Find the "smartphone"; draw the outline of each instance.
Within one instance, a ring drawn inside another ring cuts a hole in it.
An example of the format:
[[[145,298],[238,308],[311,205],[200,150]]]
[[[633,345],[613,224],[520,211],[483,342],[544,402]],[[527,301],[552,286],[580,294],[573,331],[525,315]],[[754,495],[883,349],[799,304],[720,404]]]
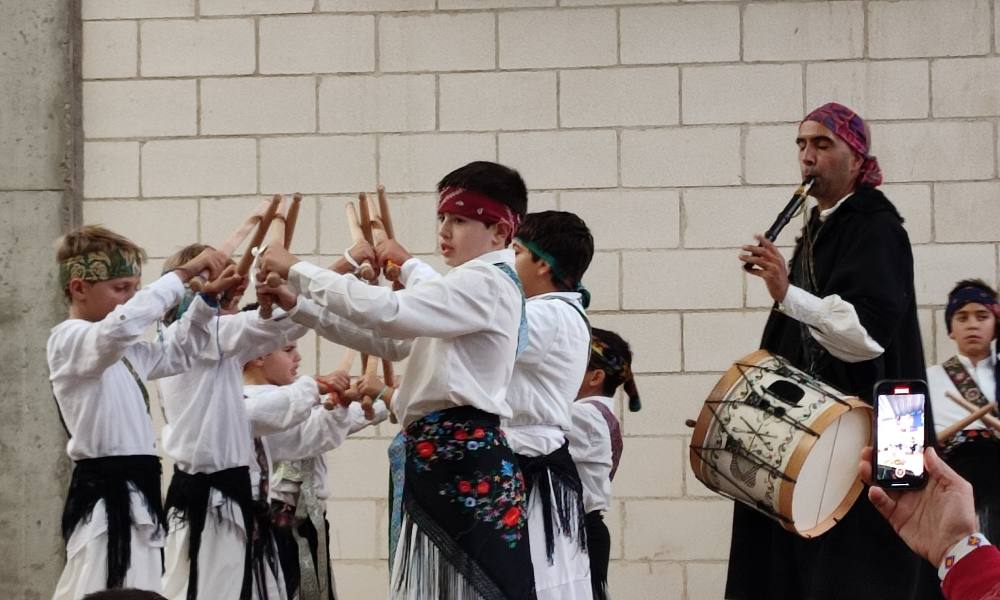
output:
[[[927,478],[924,462],[923,451],[927,441],[929,406],[929,396],[927,382],[920,380],[883,380],[875,384],[873,396],[875,400],[875,415],[873,465],[874,484],[889,489],[919,489],[925,485]]]

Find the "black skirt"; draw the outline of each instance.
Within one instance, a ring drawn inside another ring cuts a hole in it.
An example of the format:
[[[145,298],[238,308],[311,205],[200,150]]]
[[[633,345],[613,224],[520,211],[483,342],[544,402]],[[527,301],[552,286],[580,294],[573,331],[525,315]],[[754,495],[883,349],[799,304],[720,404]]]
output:
[[[129,483],[134,485],[141,495],[155,525],[166,530],[167,524],[160,492],[161,465],[158,457],[146,455],[131,455],[127,456],[112,456],[81,460],[76,462],[62,516],[62,536],[67,543],[78,524],[89,519],[98,501],[104,500],[107,517],[107,589],[121,588],[130,565],[132,520]]]
[[[404,520],[393,571],[392,592],[416,591],[419,597],[432,597],[431,590],[436,590],[437,598],[446,599],[460,593],[477,594],[485,600],[534,600],[536,596],[528,535],[524,479],[496,416],[471,407],[459,407],[433,413],[410,424],[405,430],[406,458],[403,498]]]
[[[252,558],[253,514],[252,499],[248,467],[237,467],[208,474],[204,473],[189,474],[176,468],[167,492],[166,509],[174,511],[174,518],[186,523],[190,533],[188,553],[189,571],[187,600],[196,600],[198,587],[198,562],[202,533],[205,526],[211,489],[217,489],[240,508],[247,540],[245,552],[244,573],[239,600],[249,600],[251,593]]]

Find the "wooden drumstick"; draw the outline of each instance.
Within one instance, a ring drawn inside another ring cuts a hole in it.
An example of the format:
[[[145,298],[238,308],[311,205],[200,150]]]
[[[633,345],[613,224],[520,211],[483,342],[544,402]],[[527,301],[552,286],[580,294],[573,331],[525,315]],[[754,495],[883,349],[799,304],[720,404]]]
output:
[[[997,408],[997,402],[992,402],[979,408],[961,420],[953,424],[944,430],[938,435],[937,439],[939,443],[944,443],[957,433],[965,428],[969,425],[978,420],[985,417],[989,412]]]
[[[232,255],[239,246],[255,228],[263,217],[268,206],[268,201],[262,201],[259,205],[235,231],[230,236],[225,242],[218,247],[218,251],[228,257]],[[205,284],[204,276],[208,276],[204,273],[192,277],[189,282],[189,287],[196,292],[200,292]]]
[[[395,239],[394,230],[388,203],[383,185],[377,186],[378,208],[378,215],[382,226],[388,239]],[[391,281],[397,282],[400,276],[401,271],[401,267],[390,260],[386,263],[385,274],[386,278]]]
[[[968,411],[973,413],[979,410],[981,407],[956,394],[950,390],[946,390],[945,394],[950,399],[964,408]],[[1000,435],[1000,419],[990,414],[984,414],[981,418],[982,422]]]
[[[365,239],[366,239],[356,210],[353,202],[347,202],[345,206],[349,228],[351,233],[352,244]],[[365,260],[360,264],[359,271],[361,278],[369,281],[375,278],[375,272],[369,261]]]
[[[271,223],[281,204],[281,195],[275,195],[271,200],[264,215],[258,223],[257,231],[255,233],[248,249],[242,256],[237,268],[237,274],[244,276],[248,274],[254,258],[250,250],[260,246],[264,239]]]

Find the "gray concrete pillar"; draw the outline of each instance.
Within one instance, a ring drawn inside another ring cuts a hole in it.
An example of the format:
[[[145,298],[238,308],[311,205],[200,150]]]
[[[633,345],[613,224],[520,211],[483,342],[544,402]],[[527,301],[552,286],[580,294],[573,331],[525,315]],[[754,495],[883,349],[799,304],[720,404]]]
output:
[[[66,438],[57,414],[47,376],[45,346],[49,329],[67,314],[58,287],[53,243],[79,215],[80,132],[79,121],[79,6],[77,0],[0,0],[0,339],[0,596],[14,600],[49,598],[63,566],[64,555],[58,527],[70,469],[65,453]]]

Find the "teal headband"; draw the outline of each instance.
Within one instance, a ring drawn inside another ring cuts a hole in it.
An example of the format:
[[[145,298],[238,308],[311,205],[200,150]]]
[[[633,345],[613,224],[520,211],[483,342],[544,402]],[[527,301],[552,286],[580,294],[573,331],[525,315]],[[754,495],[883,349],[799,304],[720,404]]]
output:
[[[515,238],[516,242],[531,252],[536,256],[547,263],[555,276],[560,281],[565,282],[569,279],[562,270],[554,257],[550,254],[542,250],[536,243],[519,238]],[[581,301],[584,308],[588,308],[591,301],[591,293],[583,286],[582,282],[577,281],[571,290],[581,294]]]

